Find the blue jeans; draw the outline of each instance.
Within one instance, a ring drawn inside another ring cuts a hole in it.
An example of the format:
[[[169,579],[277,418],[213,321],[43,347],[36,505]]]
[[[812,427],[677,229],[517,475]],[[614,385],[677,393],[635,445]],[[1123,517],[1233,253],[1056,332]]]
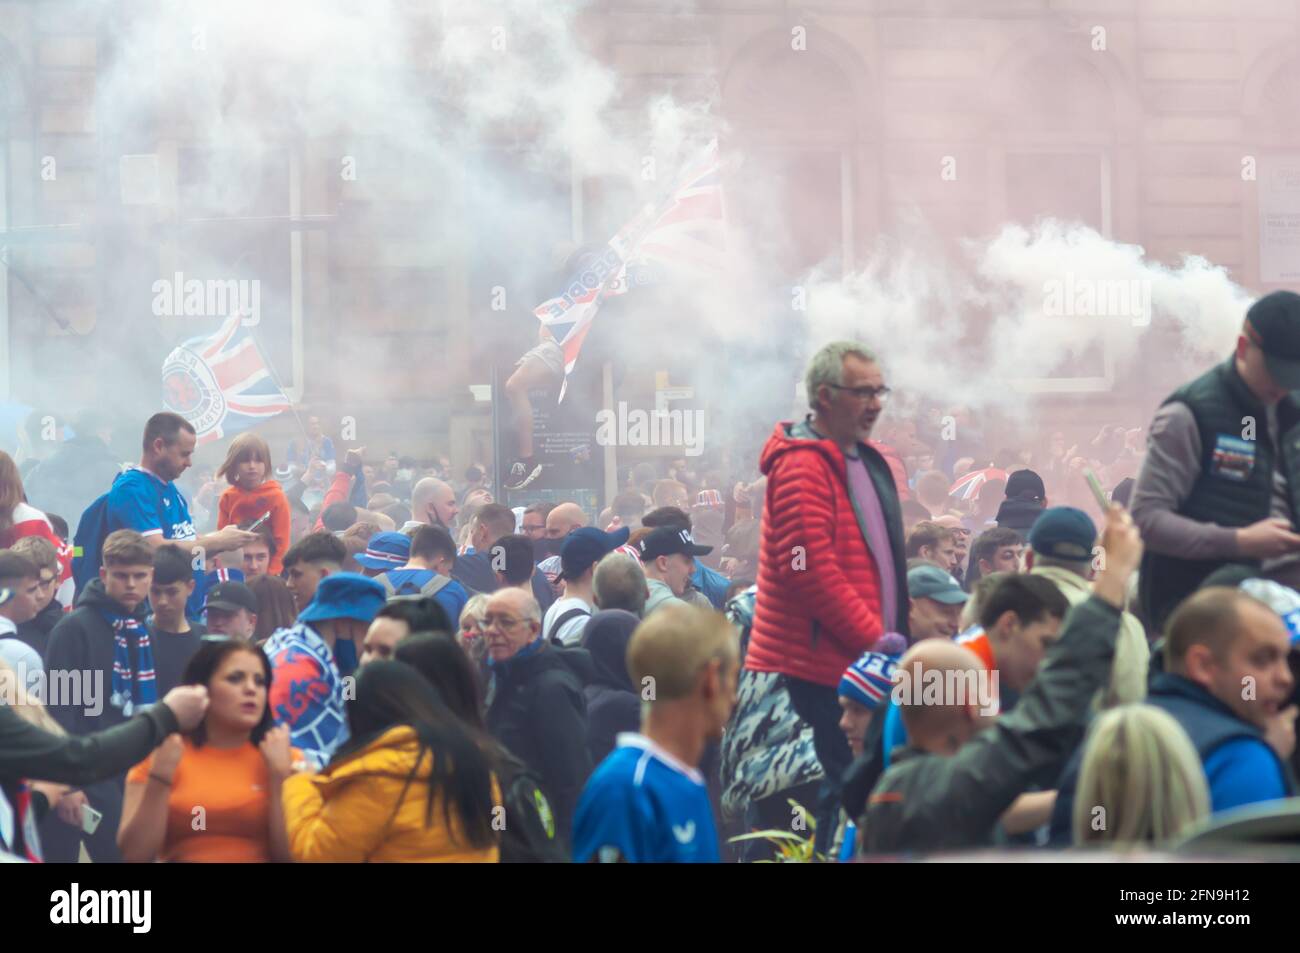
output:
[[[852,761],[852,753],[846,736],[839,726],[841,714],[836,687],[820,685],[784,675],[783,680],[795,712],[812,727],[814,735],[814,747],[824,772],[816,814],[815,849],[821,853],[828,853],[838,820],[840,805],[840,791],[843,775]]]

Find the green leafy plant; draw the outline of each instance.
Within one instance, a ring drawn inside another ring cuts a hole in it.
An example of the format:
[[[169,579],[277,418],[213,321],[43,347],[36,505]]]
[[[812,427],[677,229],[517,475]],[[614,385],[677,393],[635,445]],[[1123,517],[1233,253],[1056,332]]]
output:
[[[795,799],[788,799],[788,803],[795,809],[796,816],[802,818],[807,827],[806,836],[792,830],[770,829],[736,836],[729,839],[731,844],[754,840],[764,840],[771,844],[776,852],[775,859],[756,861],[760,863],[803,863],[826,862],[826,855],[815,851],[815,843],[816,821]]]

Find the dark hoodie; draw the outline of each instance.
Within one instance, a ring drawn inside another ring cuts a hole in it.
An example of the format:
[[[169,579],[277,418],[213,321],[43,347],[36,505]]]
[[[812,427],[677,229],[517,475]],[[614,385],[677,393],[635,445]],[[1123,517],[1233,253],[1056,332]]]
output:
[[[40,511],[59,514],[67,521],[71,533],[75,533],[82,513],[113,481],[121,470],[120,462],[105,443],[93,434],[76,436],[65,442],[48,458],[40,463],[23,481],[28,501]]]
[[[114,656],[114,629],[106,616],[126,614],[126,609],[106,594],[103,581],[97,578],[87,584],[76,601],[74,610],[59,621],[51,631],[46,657],[46,666],[49,671],[89,672],[94,680],[102,679],[102,684],[93,684],[93,706],[85,699],[51,698],[47,707],[52,716],[71,734],[85,734],[114,726],[127,720],[120,710],[109,704],[108,697],[111,685]],[[146,617],[143,601],[132,614],[143,624]],[[136,647],[133,643],[130,647],[132,670],[137,668]]]
[[[124,615],[126,609],[107,595],[102,580],[95,578],[83,589],[72,612],[65,615],[51,631],[46,657],[46,668],[51,678],[47,710],[70,735],[84,735],[123,724],[130,719],[109,702],[114,656],[114,631],[105,614]],[[104,815],[95,834],[84,841],[94,863],[115,862],[121,859],[115,841],[120,820],[125,773],[84,788],[89,803]],[[51,813],[42,824],[41,831],[47,862],[76,862],[78,833]],[[59,672],[80,676],[64,680],[64,685],[77,685],[75,693],[58,687]],[[136,645],[130,645],[132,671],[137,669]],[[144,602],[132,614],[144,624]]]
[[[52,631],[56,625],[64,616],[63,606],[55,598],[33,618],[17,625],[17,638],[35,650],[45,661]]]
[[[613,608],[595,613],[585,625],[582,646],[590,653],[595,669],[594,678],[584,689],[587,704],[588,734],[587,739],[593,765],[599,765],[614,748],[618,733],[639,731],[640,725],[640,698],[627,670],[626,661],[627,646],[640,619],[628,611]]]
[[[583,687],[596,676],[592,659],[585,649],[559,648],[543,642],[536,649],[491,667],[494,686],[486,720],[491,735],[539,776],[542,789],[554,811],[558,833],[567,844],[577,802],[592,767],[587,744],[587,715]]]
[[[1029,530],[1037,519],[1044,511],[1044,500],[1029,498],[1009,498],[1003,500],[994,519],[998,526],[1015,530],[1023,537],[1027,537]]]

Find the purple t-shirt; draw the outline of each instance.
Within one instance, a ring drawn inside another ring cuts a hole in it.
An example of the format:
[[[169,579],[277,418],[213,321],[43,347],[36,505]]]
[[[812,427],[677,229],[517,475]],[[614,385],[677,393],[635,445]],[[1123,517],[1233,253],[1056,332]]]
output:
[[[880,500],[865,464],[859,456],[845,455],[849,495],[866,542],[879,570],[882,590],[882,613],[885,633],[897,631],[897,581],[888,529]],[[790,433],[795,439],[826,439],[811,426],[811,414],[802,422],[795,424]]]
[[[879,570],[882,592],[882,607],[885,632],[896,631],[897,609],[897,594],[895,570],[887,526],[880,500],[865,464],[860,457],[846,456],[849,492],[860,522],[864,525],[866,541]]]

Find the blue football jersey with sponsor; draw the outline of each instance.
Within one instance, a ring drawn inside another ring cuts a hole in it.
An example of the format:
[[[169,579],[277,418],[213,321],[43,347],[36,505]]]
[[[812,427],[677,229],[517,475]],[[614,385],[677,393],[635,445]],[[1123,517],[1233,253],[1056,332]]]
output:
[[[594,772],[584,790],[576,812],[573,837],[575,862],[604,862],[715,863],[720,861],[716,830],[705,782],[699,772],[679,762],[641,734],[620,734],[617,747]]]
[[[130,529],[147,536],[162,534],[162,538],[183,543],[197,537],[187,502],[174,483],[163,481],[151,473],[138,468],[126,471],[115,480],[107,500],[107,525],[109,532],[121,529]],[[198,619],[201,615],[206,589],[203,568],[194,569],[196,587],[187,602],[186,613],[189,618]]]

